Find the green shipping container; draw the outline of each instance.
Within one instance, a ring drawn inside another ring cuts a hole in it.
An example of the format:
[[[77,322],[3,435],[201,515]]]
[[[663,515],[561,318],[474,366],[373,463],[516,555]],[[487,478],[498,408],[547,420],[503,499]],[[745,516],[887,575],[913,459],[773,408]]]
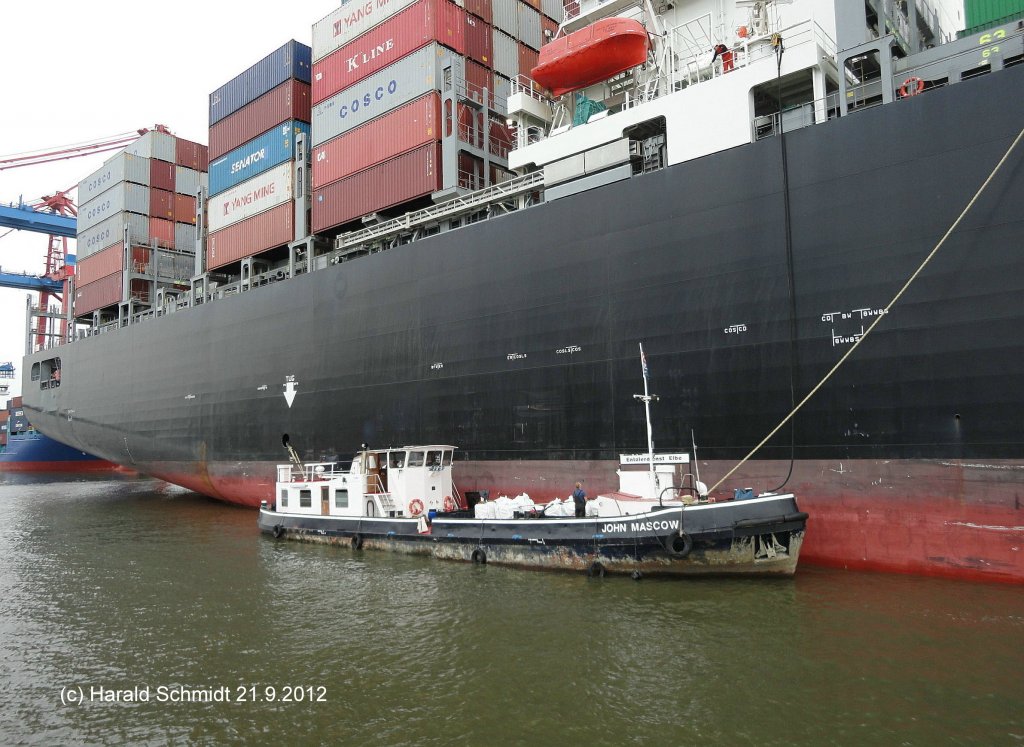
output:
[[[964,0],[965,20],[965,27],[969,29],[980,26],[985,26],[1013,18],[1024,14],[1024,0]]]

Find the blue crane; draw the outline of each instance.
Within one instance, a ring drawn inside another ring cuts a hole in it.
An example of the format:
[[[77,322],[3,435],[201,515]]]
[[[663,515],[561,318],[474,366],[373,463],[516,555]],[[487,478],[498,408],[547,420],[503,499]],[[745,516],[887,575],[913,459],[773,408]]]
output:
[[[8,228],[36,232],[60,237],[75,238],[77,229],[77,217],[42,211],[32,206],[19,201],[19,205],[0,206],[0,228]]]

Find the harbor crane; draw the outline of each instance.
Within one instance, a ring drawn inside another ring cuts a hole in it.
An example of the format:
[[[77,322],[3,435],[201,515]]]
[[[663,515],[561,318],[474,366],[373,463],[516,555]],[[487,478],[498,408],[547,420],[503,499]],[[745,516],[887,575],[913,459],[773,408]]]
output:
[[[0,271],[0,287],[36,291],[40,293],[39,304],[30,310],[31,316],[39,320],[38,324],[29,323],[28,348],[34,335],[35,350],[49,347],[67,341],[75,259],[67,250],[67,240],[77,235],[77,208],[70,195],[75,187],[71,187],[27,204],[19,198],[18,204],[0,205],[0,229],[9,229],[1,238],[16,229],[48,235],[48,243],[44,272],[40,276]],[[88,156],[122,148],[149,131],[145,128],[130,133],[124,133],[88,143],[66,146],[44,151],[0,158],[0,171]],[[166,129],[160,124],[155,129]]]

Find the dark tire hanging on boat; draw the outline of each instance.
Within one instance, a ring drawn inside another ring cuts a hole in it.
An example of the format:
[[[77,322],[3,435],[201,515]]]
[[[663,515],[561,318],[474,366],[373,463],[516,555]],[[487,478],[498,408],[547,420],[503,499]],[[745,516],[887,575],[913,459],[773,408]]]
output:
[[[678,557],[683,558],[687,557],[691,552],[693,544],[692,538],[684,532],[673,536],[669,542],[669,549],[672,554]]]
[[[358,550],[362,549],[363,543],[363,539],[361,535],[356,533],[351,536],[350,544],[353,550]]]
[[[595,578],[603,578],[606,572],[603,564],[598,561],[594,561],[589,567],[587,573],[588,577]]]
[[[486,552],[481,548],[477,548],[472,551],[471,558],[472,562],[476,564],[487,564],[487,559]]]
[[[278,524],[273,527],[272,534],[275,539],[279,539],[283,535],[284,531],[283,527]]]

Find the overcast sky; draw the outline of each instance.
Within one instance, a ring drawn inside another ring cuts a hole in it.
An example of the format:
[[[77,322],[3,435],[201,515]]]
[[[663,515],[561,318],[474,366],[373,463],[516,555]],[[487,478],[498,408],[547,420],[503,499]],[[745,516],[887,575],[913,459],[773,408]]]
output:
[[[292,38],[310,45],[312,24],[341,4],[335,0],[290,0],[279,2],[223,0],[185,0],[156,4],[128,0],[21,2],[5,0],[0,7],[0,157],[93,141],[160,123],[179,136],[205,144],[208,140],[208,93]],[[0,203],[7,204],[23,196],[27,203],[74,185],[110,157],[111,153],[48,164],[0,171]],[[24,345],[26,291],[0,288],[0,362],[12,360],[19,369],[12,395],[20,390],[20,368]],[[6,271],[43,273],[47,236],[15,231],[0,238],[0,266]]]
[[[203,143],[208,143],[208,93],[292,38],[310,44],[311,25],[339,5],[338,0],[289,0],[280,2],[224,0],[179,0],[161,5],[124,0],[23,2],[4,0],[0,10],[0,158],[40,150],[54,150],[63,145],[85,143],[160,123],[179,136]],[[109,157],[110,153],[44,165],[0,171],[0,203],[7,204],[23,196],[28,203],[76,184]],[[24,351],[25,291],[0,288],[0,362],[12,360],[18,368]],[[44,235],[15,232],[0,237],[0,266],[6,271],[43,273],[47,240]],[[942,0],[935,5],[959,7],[955,0]],[[20,372],[11,394],[20,391]]]

